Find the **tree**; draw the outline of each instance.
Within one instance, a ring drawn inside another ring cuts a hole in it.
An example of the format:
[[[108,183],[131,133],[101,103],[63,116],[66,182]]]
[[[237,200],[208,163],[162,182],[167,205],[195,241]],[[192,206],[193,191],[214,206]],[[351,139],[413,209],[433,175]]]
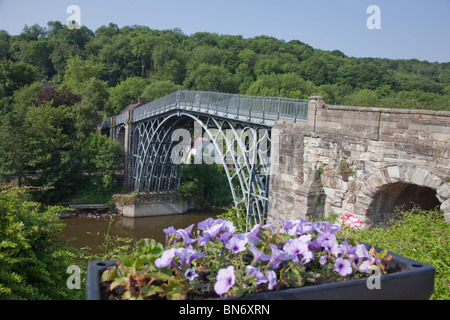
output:
[[[211,91],[233,93],[237,92],[238,84],[238,78],[234,75],[229,72],[222,67],[202,63],[193,71],[187,77],[185,82],[185,86],[192,90],[196,90]]]
[[[33,174],[27,178],[27,185],[30,185],[45,188],[41,191],[33,194],[41,201],[56,201],[64,196],[73,192],[77,186],[76,180],[78,172],[77,168],[75,148],[76,142],[75,135],[76,131],[73,125],[73,120],[74,116],[71,106],[60,106],[56,108],[50,103],[46,103],[38,107],[34,107],[29,109],[25,117],[27,138],[25,144],[28,151],[27,158],[27,165],[33,170]]]
[[[313,56],[300,63],[301,72],[302,76],[306,79],[311,79],[317,86],[324,84],[332,83],[336,77],[336,67],[326,60],[324,57]]]
[[[37,73],[36,68],[29,64],[21,62],[14,62],[10,60],[2,60],[0,63],[0,92],[3,92],[3,96],[13,96],[14,91],[32,83],[36,80]]]
[[[68,59],[66,64],[63,85],[64,88],[75,93],[79,93],[84,90],[84,83],[92,79],[100,80],[103,74],[103,70],[104,68],[103,64],[99,63],[89,60],[84,60],[78,55]]]
[[[92,132],[94,131],[97,126],[101,121],[101,117],[99,111],[103,110],[108,97],[108,93],[105,82],[91,77],[89,80],[83,82],[79,91],[82,98],[81,102],[80,102],[74,106],[75,120],[75,125],[77,132],[77,138],[83,140]]]
[[[121,110],[134,101],[136,103],[138,98],[141,94],[146,86],[150,84],[150,80],[145,78],[137,77],[131,77],[121,82],[116,86],[109,89],[109,96],[108,105],[104,108],[108,115],[117,115]]]
[[[172,93],[180,89],[180,86],[179,86],[168,80],[163,80],[165,81],[155,81],[150,84],[146,87],[145,88],[142,93],[141,96],[146,98],[148,102],[149,101],[152,101],[164,96]]]
[[[116,172],[118,170],[123,159],[123,149],[117,141],[111,141],[107,136],[101,135],[95,132],[91,132],[83,144],[80,152],[81,164],[82,168],[86,171],[89,176],[88,186],[97,192],[113,191],[117,187]]]

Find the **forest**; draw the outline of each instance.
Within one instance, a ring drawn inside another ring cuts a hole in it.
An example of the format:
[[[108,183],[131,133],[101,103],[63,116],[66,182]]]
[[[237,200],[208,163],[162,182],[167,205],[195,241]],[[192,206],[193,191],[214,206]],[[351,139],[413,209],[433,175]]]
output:
[[[49,21],[46,26],[34,25],[25,27],[19,35],[11,35],[0,29],[0,180],[4,182],[13,180],[19,185],[30,185],[41,188],[36,194],[37,201],[59,201],[82,186],[86,189],[101,192],[115,188],[114,172],[121,165],[121,146],[96,133],[96,126],[104,119],[117,114],[129,104],[141,96],[151,101],[180,89],[298,98],[320,95],[330,104],[372,107],[450,110],[450,62],[441,63],[416,60],[395,60],[383,58],[359,58],[349,57],[339,50],[327,51],[316,49],[299,40],[287,41],[263,35],[252,38],[203,32],[186,35],[180,29],[155,30],[145,26],[127,26],[120,28],[113,22],[94,31],[84,26],[78,29],[71,29],[57,21]]]

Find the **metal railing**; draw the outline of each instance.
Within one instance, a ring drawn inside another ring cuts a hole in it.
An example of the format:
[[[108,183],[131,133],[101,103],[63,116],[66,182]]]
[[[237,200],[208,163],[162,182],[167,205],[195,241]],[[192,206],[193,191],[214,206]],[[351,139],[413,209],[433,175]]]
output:
[[[173,93],[134,109],[133,114],[133,122],[149,118],[162,113],[177,109],[186,110],[191,110],[204,113],[213,114],[224,117],[243,121],[270,125],[282,118],[292,119],[294,121],[307,119],[308,105],[308,99],[293,99],[278,97],[252,96],[201,91],[177,91]],[[125,122],[126,114],[123,113],[116,116],[116,124],[120,124]]]

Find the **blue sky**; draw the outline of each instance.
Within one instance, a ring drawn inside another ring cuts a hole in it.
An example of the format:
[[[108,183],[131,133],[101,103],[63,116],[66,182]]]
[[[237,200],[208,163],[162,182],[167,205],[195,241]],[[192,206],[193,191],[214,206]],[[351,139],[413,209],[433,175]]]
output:
[[[450,0],[308,0],[183,0],[164,0],[158,1],[146,0],[42,0],[36,1],[26,0],[0,0],[0,29],[6,30],[12,35],[20,34],[25,24],[30,26],[36,23],[45,26],[48,21],[55,20],[65,23],[70,15],[66,12],[69,5],[79,5],[81,13],[81,23],[94,31],[99,27],[113,22],[120,27],[127,25],[145,25],[153,29],[166,29],[179,28],[187,35],[202,31],[224,34],[241,35],[248,38],[260,35],[267,35],[288,41],[296,39],[322,50],[340,50],[349,56],[360,57],[378,57],[396,59],[415,59],[442,62],[450,62]],[[381,29],[368,30],[365,22],[372,14],[365,12],[370,5],[376,5],[380,8],[381,18]]]

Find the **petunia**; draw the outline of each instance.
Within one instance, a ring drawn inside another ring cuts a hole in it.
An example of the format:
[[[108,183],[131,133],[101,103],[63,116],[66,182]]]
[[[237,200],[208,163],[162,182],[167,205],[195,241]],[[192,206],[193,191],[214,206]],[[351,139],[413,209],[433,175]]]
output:
[[[212,218],[207,218],[207,219],[198,223],[197,228],[199,230],[206,230],[208,229],[214,224],[216,220]]]
[[[155,260],[155,266],[159,268],[163,268],[169,266],[176,266],[175,262],[173,260],[176,250],[174,247],[163,252],[162,256],[159,258]]]
[[[313,252],[309,250],[308,245],[307,243],[303,241],[299,238],[295,238],[290,240],[285,244],[283,248],[286,253],[291,254],[294,258],[291,260],[295,263],[301,262],[303,265],[311,261],[314,257],[314,256]]]
[[[203,234],[198,237],[198,243],[200,246],[204,246],[205,245],[210,241],[212,240],[212,238],[210,234],[206,232],[203,233]]]
[[[276,273],[272,270],[270,271],[268,271],[265,275],[268,280],[269,280],[268,289],[271,290],[274,288],[277,282],[277,278]]]
[[[196,238],[192,238],[192,235],[191,230],[193,225],[191,225],[191,226],[185,229],[178,229],[177,232],[183,240],[183,243],[188,245],[193,243],[197,241],[197,239]]]
[[[232,266],[227,267],[229,268],[219,270],[214,287],[216,294],[221,295],[222,295],[228,292],[235,283],[235,278],[234,267]]]
[[[244,236],[250,244],[254,245],[258,244],[261,238],[261,234],[260,236],[259,232],[261,225],[261,224],[256,224],[250,231],[244,234]]]
[[[270,259],[268,265],[271,265],[272,264],[274,269],[278,268],[279,264],[279,261],[284,261],[289,260],[295,258],[294,256],[283,251],[277,248],[279,247],[276,246],[271,244],[270,246],[272,251],[272,254]]]
[[[188,269],[185,273],[186,280],[187,278],[189,281],[193,281],[197,276],[198,278],[198,274],[194,271],[196,270],[192,268],[193,269]]]
[[[335,265],[335,271],[339,273],[343,277],[348,275],[352,273],[353,270],[352,269],[350,261],[348,259],[344,259],[340,257],[339,256],[336,260]]]
[[[238,239],[240,238],[236,235],[234,235],[226,242],[225,247],[230,250],[234,253],[242,252],[245,251],[246,247],[247,241],[246,239]]]
[[[255,278],[255,284],[260,284],[269,282],[269,281],[265,275],[261,272],[259,268],[251,266],[246,266],[246,270],[248,275],[250,276],[254,276]]]
[[[180,262],[180,265],[184,268],[190,266],[193,260],[203,258],[204,256],[205,255],[193,249],[189,248],[177,248],[175,252],[175,253],[178,257]]]
[[[255,264],[259,261],[269,261],[271,257],[263,252],[259,250],[254,246],[251,246],[250,245],[249,250],[253,255],[254,258],[253,259],[252,264]]]

